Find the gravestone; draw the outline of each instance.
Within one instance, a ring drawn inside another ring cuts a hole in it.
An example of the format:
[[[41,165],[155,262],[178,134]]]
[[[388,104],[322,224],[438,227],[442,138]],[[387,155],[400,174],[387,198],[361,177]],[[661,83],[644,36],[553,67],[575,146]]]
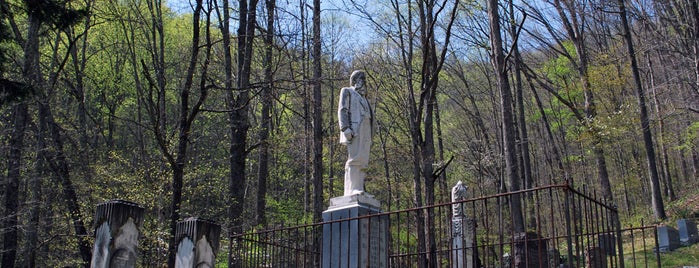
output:
[[[562,265],[561,259],[560,252],[556,249],[552,249],[548,251],[548,268],[560,268],[561,263]]]
[[[608,233],[598,234],[599,247],[603,253],[607,256],[616,256],[616,239],[614,234]]]
[[[91,263],[91,268],[126,267],[135,267],[137,259],[137,250],[139,234],[139,230],[143,221],[144,208],[135,203],[121,200],[114,200],[98,204],[95,216],[95,241]]]
[[[585,259],[586,267],[591,268],[606,268],[607,266],[607,261],[604,253],[602,249],[598,247],[590,247],[585,250]]]
[[[219,240],[221,229],[220,225],[208,220],[191,217],[177,223],[176,232],[176,241],[178,241],[178,246],[176,256],[175,268],[187,268],[214,267],[216,256],[219,246]]]
[[[657,227],[657,232],[659,248],[659,252],[667,252],[672,251],[680,246],[679,235],[678,231],[670,226],[663,225]]]
[[[330,207],[322,213],[323,220],[328,223],[323,225],[323,235],[321,261],[323,268],[384,267],[388,267],[388,216],[367,217],[359,219],[347,220],[354,218],[381,213],[379,201],[365,193],[330,198]]]
[[[677,221],[679,236],[680,243],[685,246],[690,245],[696,243],[699,239],[699,235],[697,231],[697,226],[695,222],[691,220],[685,219],[681,219]]]
[[[476,221],[474,219],[467,217],[463,207],[463,203],[454,203],[452,206],[453,211],[452,216],[452,268],[472,268],[476,267],[476,262],[477,256],[475,242]],[[460,180],[452,190],[452,202],[459,202],[467,199],[467,188]]]
[[[547,240],[541,237],[538,233],[532,232],[523,232],[514,234],[514,267],[520,268],[531,267],[548,267],[548,259]]]

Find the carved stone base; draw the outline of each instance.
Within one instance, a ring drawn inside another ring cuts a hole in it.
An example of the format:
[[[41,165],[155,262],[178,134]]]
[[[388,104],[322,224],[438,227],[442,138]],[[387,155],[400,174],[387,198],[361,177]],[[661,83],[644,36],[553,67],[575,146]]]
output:
[[[380,202],[374,198],[374,196],[369,194],[365,192],[361,192],[363,193],[347,196],[343,196],[335,197],[330,199],[330,205],[327,212],[344,208],[352,207],[357,206],[363,206],[375,211],[380,211]]]

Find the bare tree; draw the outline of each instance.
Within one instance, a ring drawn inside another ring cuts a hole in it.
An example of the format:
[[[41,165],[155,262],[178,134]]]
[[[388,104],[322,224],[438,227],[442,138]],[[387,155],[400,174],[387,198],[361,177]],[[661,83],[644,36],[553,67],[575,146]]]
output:
[[[560,95],[549,85],[539,84],[570,108],[579,122],[588,129],[592,139],[592,149],[597,168],[597,176],[603,197],[608,200],[613,200],[613,198],[602,141],[599,136],[595,119],[597,115],[597,109],[593,91],[591,86],[588,72],[589,66],[589,59],[586,38],[586,14],[589,2],[581,1],[570,1],[550,0],[545,2],[553,6],[563,27],[563,33],[558,32],[557,28],[547,18],[548,14],[528,3],[530,13],[534,14],[533,18],[542,24],[552,38],[552,41],[546,41],[540,36],[534,34],[534,38],[540,41],[554,51],[569,59],[578,74],[584,98],[584,103],[579,105],[572,100],[566,99]],[[565,50],[564,40],[570,40],[575,48],[574,54]],[[584,114],[578,111],[580,105]]]
[[[156,141],[172,172],[172,193],[170,205],[168,260],[168,266],[174,267],[177,247],[176,234],[177,223],[180,219],[180,212],[182,199],[183,181],[187,161],[192,125],[208,95],[208,87],[207,83],[209,58],[211,54],[210,26],[210,5],[208,11],[204,11],[203,0],[196,0],[194,7],[192,19],[193,27],[188,64],[183,83],[178,96],[179,106],[177,119],[177,136],[174,151],[170,146],[171,142],[168,135],[164,116],[165,111],[159,110],[162,106],[160,93],[155,101],[152,96],[147,100],[149,106],[148,110],[151,118],[151,125]],[[148,71],[150,68],[142,61],[143,68],[151,90],[156,89],[160,92],[165,91],[163,87],[166,82],[160,80],[160,74],[156,73],[154,78]],[[205,24],[204,44],[202,46],[201,26],[202,14],[206,15]],[[160,7],[151,6],[151,10],[159,14]],[[205,48],[204,59],[201,59],[200,51],[201,47]],[[195,72],[200,80],[195,86]],[[194,103],[190,102],[190,97],[196,97]],[[158,61],[156,58],[155,63],[157,72]],[[161,3],[150,3],[155,6]],[[197,95],[191,95],[196,91]]]
[[[271,112],[273,97],[272,92],[274,88],[273,65],[274,36],[275,30],[274,25],[276,0],[265,0],[266,14],[266,31],[264,37],[264,76],[265,82],[260,96],[262,104],[261,110],[260,129],[258,135],[259,139],[258,174],[258,182],[256,212],[257,216],[257,223],[265,225],[267,221],[266,216],[266,205],[267,183],[269,175],[269,157],[270,149],[269,138],[272,121]]]
[[[229,211],[229,235],[242,232],[242,217],[246,179],[246,160],[248,153],[247,143],[248,131],[250,127],[248,115],[250,96],[250,84],[252,57],[257,15],[257,0],[244,0],[239,2],[239,22],[237,30],[237,65],[236,88],[232,87],[232,61],[230,56],[226,56],[226,65],[225,63],[227,102],[231,132],[229,161],[230,167],[230,174],[228,188],[230,206]],[[223,25],[224,53],[230,53],[230,36],[227,29],[229,25],[228,4],[225,0],[223,6],[224,12]],[[228,261],[229,265],[233,265],[232,243],[229,248]]]
[[[322,91],[321,83],[322,75],[321,27],[321,11],[320,0],[313,0],[313,30],[312,47],[313,69],[313,78],[311,79],[313,90],[313,162],[313,201],[314,221],[319,222],[322,220],[321,215],[323,208],[323,140]]]
[[[488,14],[490,25],[490,40],[492,51],[492,63],[496,73],[497,85],[500,92],[502,125],[504,148],[504,153],[506,173],[506,177],[509,183],[509,191],[516,191],[520,190],[521,181],[519,174],[517,163],[515,133],[516,129],[514,117],[512,98],[509,81],[507,74],[506,61],[501,34],[499,10],[498,0],[488,0]],[[513,228],[515,232],[524,232],[525,226],[522,212],[521,199],[520,195],[513,195],[510,201],[510,205]]]
[[[631,33],[627,19],[627,14],[624,0],[618,0],[619,9],[623,33],[630,59],[634,83],[636,89],[640,113],[641,128],[642,128],[644,144],[646,151],[646,158],[649,171],[649,175],[652,197],[652,206],[656,219],[661,221],[667,218],[665,211],[660,188],[660,181],[657,169],[656,158],[650,125],[645,94],[643,89]]]

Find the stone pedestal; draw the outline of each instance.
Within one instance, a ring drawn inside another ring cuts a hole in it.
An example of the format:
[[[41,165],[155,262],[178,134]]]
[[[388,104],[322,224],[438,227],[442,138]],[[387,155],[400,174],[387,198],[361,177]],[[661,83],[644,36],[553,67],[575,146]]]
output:
[[[657,232],[659,248],[659,252],[667,252],[672,251],[676,249],[680,246],[679,234],[677,230],[669,226],[663,226],[657,226]]]
[[[137,250],[139,234],[139,230],[143,221],[144,208],[134,203],[121,200],[114,200],[98,204],[95,215],[95,241],[91,263],[91,268],[124,267],[135,267],[137,260]]]
[[[193,217],[177,223],[176,232],[176,241],[178,241],[178,246],[176,256],[175,268],[215,267],[216,252],[218,251],[221,226],[211,221]]]
[[[323,235],[321,261],[324,268],[388,267],[388,254],[387,250],[388,236],[388,216],[367,217],[353,220],[349,219],[380,213],[380,202],[366,193],[349,196],[343,196],[330,199],[330,207],[322,215],[324,221],[329,223],[323,225]]]
[[[685,246],[690,245],[695,243],[699,240],[699,236],[696,223],[694,221],[686,219],[681,219],[677,221],[680,243]]]

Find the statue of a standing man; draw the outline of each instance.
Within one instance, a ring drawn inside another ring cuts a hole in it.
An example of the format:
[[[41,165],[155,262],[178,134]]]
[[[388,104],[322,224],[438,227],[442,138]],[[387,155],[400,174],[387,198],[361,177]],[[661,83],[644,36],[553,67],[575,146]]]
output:
[[[345,87],[341,89],[338,110],[338,118],[341,131],[340,136],[340,143],[347,146],[348,155],[348,159],[345,165],[344,184],[344,196],[364,193],[364,185],[365,173],[363,170],[368,166],[370,149],[372,136],[372,125],[373,115],[369,103],[365,97],[366,91],[365,83],[366,83],[365,71],[357,70],[350,75],[350,87]]]

